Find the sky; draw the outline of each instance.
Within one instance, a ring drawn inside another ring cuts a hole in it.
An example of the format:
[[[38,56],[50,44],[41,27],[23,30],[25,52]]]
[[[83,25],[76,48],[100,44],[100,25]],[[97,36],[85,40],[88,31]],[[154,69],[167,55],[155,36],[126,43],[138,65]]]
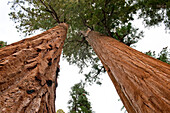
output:
[[[92,105],[93,111],[95,111],[95,113],[124,113],[124,111],[119,110],[122,108],[123,104],[119,100],[118,102],[119,97],[117,94],[115,89],[108,75],[103,73],[102,78],[102,85],[100,86],[95,84],[91,86],[86,87],[86,89],[90,94],[89,99]],[[79,82],[82,78],[83,80],[83,74],[78,74],[79,70],[77,66],[71,65],[65,60],[62,57],[60,60],[60,75],[58,81],[58,87],[56,90],[56,110],[58,109],[62,109],[67,113],[68,113],[67,103],[70,98],[69,95],[70,88],[75,84]],[[135,43],[135,49],[144,52],[151,50],[152,51],[156,51],[156,53],[159,53],[162,49],[164,47],[169,46],[170,49],[170,34],[166,33],[165,29],[163,25],[158,27],[145,28],[142,24],[142,20],[135,20],[134,23],[135,26],[141,28],[139,29],[144,30],[144,38],[140,40],[136,45]],[[13,21],[9,19],[8,13],[10,12],[10,6],[6,4],[8,0],[0,0],[0,41],[5,41],[9,44],[16,42],[25,38],[26,37],[20,36],[20,35],[15,28],[15,25]],[[90,69],[85,69],[88,70]]]

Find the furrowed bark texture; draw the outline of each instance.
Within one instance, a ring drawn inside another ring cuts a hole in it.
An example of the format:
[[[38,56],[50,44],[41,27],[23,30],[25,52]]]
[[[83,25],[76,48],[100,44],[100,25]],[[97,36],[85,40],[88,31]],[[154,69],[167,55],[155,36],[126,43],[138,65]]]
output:
[[[57,86],[57,78],[59,70],[59,62],[62,49],[66,36],[68,25],[63,23],[55,27],[42,33],[39,35],[26,39],[20,41],[12,44],[6,47],[0,49],[0,113],[55,113],[55,90]]]
[[[118,41],[110,37],[104,36],[101,34],[97,32],[91,31],[86,39],[93,48],[96,53],[103,64],[109,75],[122,101],[124,105],[129,113],[169,113],[170,111],[170,65],[167,64],[151,57],[133,49]]]

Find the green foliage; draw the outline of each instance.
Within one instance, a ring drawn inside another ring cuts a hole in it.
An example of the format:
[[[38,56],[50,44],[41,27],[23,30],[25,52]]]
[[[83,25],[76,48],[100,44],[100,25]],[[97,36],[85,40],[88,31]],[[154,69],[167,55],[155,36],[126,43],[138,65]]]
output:
[[[13,0],[8,3],[11,5],[11,12],[9,15],[12,20],[17,24],[16,29],[17,27],[18,31],[28,35],[32,34],[34,31],[39,30],[45,30],[50,29],[50,28],[55,26],[60,22],[64,22],[64,19],[66,15],[64,14],[64,10],[67,6],[68,9],[71,1],[65,0]],[[69,13],[68,11],[67,14]],[[59,20],[56,19],[61,19]]]
[[[158,59],[169,64],[170,64],[170,51],[167,50],[168,47],[164,47],[166,48],[163,48],[161,52],[158,54],[158,58],[156,59]]]
[[[69,112],[72,113],[92,113],[91,103],[89,102],[87,97],[88,93],[84,88],[85,87],[83,83],[81,82],[76,84],[71,88],[70,94],[71,98],[68,102],[69,105],[71,105],[67,108],[69,108]]]
[[[158,57],[156,57],[155,51],[151,52],[151,51],[146,52],[145,54],[146,54],[152,57],[157,58],[157,59],[167,63],[170,64],[170,51],[168,51],[168,47],[163,48],[162,50],[158,55]]]
[[[156,54],[154,50],[153,52],[151,51],[147,51],[149,52],[145,52],[145,54],[150,56],[156,58]]]
[[[97,64],[93,64],[91,68],[91,71],[87,74],[85,74],[85,81],[86,81],[90,84],[88,85],[93,85],[91,84],[95,83],[99,85],[101,85],[102,84],[100,80],[101,80],[100,77],[101,74],[107,71],[105,70],[104,66],[100,63]],[[98,59],[97,57],[96,59]]]
[[[1,41],[0,42],[0,48],[5,47],[7,44],[7,42]]]
[[[143,18],[146,26],[151,26],[158,25],[162,23],[164,23],[167,29],[170,29],[170,1],[168,0],[136,0],[140,10],[139,17],[139,18]]]

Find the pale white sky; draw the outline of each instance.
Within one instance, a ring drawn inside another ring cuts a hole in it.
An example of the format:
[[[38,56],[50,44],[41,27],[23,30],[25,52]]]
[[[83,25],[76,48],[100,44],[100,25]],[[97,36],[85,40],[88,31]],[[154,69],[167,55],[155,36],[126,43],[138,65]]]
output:
[[[123,106],[121,102],[117,100],[119,99],[119,98],[116,92],[112,83],[107,74],[105,74],[101,76],[103,80],[102,82],[102,86],[96,85],[90,86],[86,88],[87,90],[90,94],[89,98],[92,105],[93,109],[96,113],[124,113],[124,111],[120,111],[121,107]],[[59,85],[56,91],[56,110],[58,109],[62,109],[67,113],[68,113],[67,103],[70,97],[69,98],[69,93],[70,89],[74,84],[79,82],[81,78],[82,80],[84,75],[78,74],[79,70],[76,66],[69,65],[67,61],[66,61],[61,58],[60,63],[61,70],[59,78]],[[165,27],[159,27],[147,29],[142,25],[142,21],[137,19],[134,23],[134,25],[145,31],[145,37],[136,44],[136,49],[140,51],[145,52],[150,50],[154,51],[159,52],[161,51],[163,47],[169,46],[170,48],[170,34],[166,34],[164,28]],[[25,37],[18,36],[20,35],[15,28],[15,24],[9,18],[8,13],[10,12],[10,8],[7,4],[7,0],[0,0],[0,40],[5,41],[9,44],[20,40],[24,38]]]

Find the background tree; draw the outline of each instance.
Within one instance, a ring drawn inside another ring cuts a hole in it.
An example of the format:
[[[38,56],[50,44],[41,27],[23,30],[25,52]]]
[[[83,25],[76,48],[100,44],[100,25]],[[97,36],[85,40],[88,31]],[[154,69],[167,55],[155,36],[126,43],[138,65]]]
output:
[[[62,109],[58,109],[60,110],[57,110],[57,113],[65,113]]]
[[[70,94],[71,98],[68,102],[69,105],[71,105],[67,108],[69,108],[69,112],[72,113],[92,113],[92,110],[91,103],[89,102],[87,97],[88,93],[84,88],[85,88],[85,84],[84,84],[81,82],[76,84],[71,88]]]

